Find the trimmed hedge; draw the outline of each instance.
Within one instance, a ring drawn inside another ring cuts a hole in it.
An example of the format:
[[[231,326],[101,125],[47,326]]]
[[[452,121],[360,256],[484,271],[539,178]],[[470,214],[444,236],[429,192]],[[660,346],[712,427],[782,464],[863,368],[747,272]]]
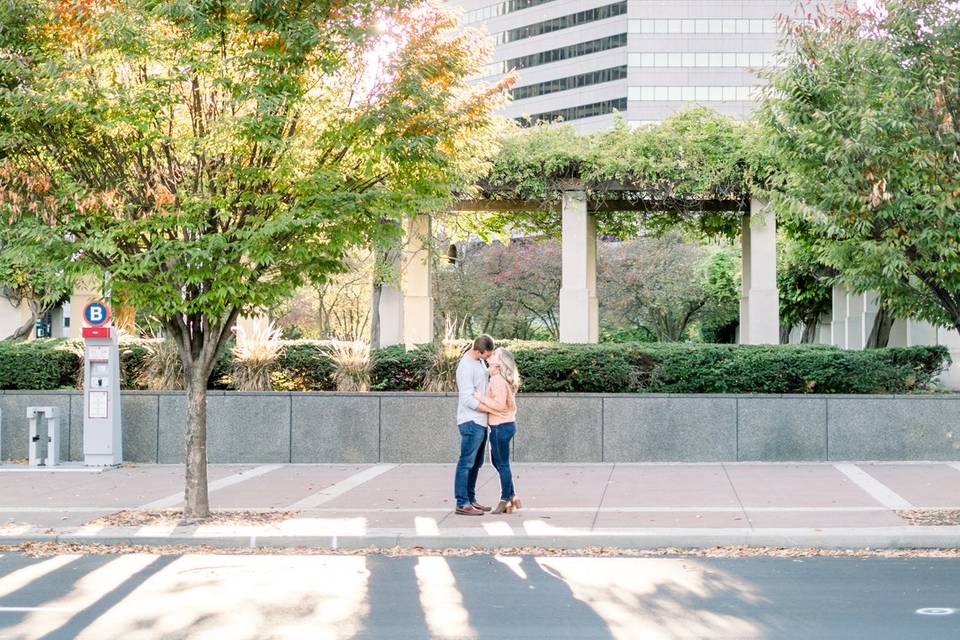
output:
[[[44,339],[26,342],[0,342],[0,389],[9,390],[52,390],[75,387],[81,360],[77,354],[70,351],[65,341]]]
[[[950,361],[946,348],[936,346],[848,351],[826,346],[752,346],[697,344],[632,343],[589,345],[561,345],[553,343],[505,342],[515,354],[524,382],[524,392],[789,393],[905,393],[931,390],[933,378]],[[0,389],[42,390],[74,387],[80,361],[64,341],[45,340],[23,343],[0,343]],[[278,361],[275,380],[278,390],[334,391],[332,362],[324,356],[326,345],[320,341],[289,341]],[[426,345],[407,351],[401,345],[373,351],[371,389],[377,391],[420,391],[436,347]],[[125,388],[136,388],[137,369],[146,350],[134,341],[121,347]],[[231,363],[228,349],[218,360],[210,383],[212,388],[227,388],[223,381]]]

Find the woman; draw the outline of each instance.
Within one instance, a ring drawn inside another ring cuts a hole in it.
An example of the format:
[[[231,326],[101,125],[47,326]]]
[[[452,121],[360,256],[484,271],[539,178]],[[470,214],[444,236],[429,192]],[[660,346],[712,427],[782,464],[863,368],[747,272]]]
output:
[[[520,379],[513,354],[506,349],[498,348],[488,360],[490,377],[485,395],[474,391],[474,396],[480,403],[478,410],[489,414],[490,444],[493,465],[499,473],[501,486],[501,500],[492,513],[511,513],[522,506],[515,493],[509,459],[510,443],[516,432],[515,416],[516,412],[515,396],[520,384]]]

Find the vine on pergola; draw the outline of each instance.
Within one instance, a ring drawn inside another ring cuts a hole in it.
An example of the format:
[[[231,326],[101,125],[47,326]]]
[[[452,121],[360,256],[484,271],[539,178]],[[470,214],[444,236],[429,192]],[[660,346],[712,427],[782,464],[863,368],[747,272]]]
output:
[[[485,228],[522,230],[556,235],[560,228],[560,201],[564,190],[583,188],[587,193],[601,233],[623,236],[634,235],[641,227],[654,230],[678,226],[706,235],[737,235],[742,213],[749,210],[750,192],[757,192],[769,167],[752,124],[740,122],[700,107],[674,116],[658,124],[632,127],[620,118],[613,128],[601,132],[582,134],[569,125],[539,125],[527,128],[512,127],[501,137],[499,153],[472,198],[478,210],[486,204],[495,211],[484,217]],[[525,204],[510,210],[511,202]]]

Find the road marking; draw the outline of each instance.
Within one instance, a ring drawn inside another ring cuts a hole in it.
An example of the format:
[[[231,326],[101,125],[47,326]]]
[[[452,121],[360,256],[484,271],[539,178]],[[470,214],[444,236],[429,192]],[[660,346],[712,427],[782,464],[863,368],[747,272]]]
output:
[[[949,466],[959,471],[960,471],[960,462],[956,462],[952,463],[949,463]]]
[[[439,531],[438,524],[434,518],[416,517],[414,519],[415,530],[418,535],[438,535]]]
[[[315,508],[332,500],[361,485],[395,468],[397,464],[379,464],[355,474],[322,490],[288,506],[287,510],[306,510]]]
[[[951,615],[955,613],[956,609],[952,608],[934,607],[929,608],[924,608],[918,609],[914,612],[921,615],[929,615],[938,616]]]
[[[234,474],[208,484],[208,493],[210,493],[268,473],[283,467],[281,464],[259,466],[247,471]],[[135,507],[135,510],[154,510],[167,508],[179,505],[183,502],[183,491],[158,500]]]
[[[482,523],[482,526],[487,533],[492,536],[512,536],[516,534],[508,522],[501,521],[496,521],[492,522],[486,522]]]
[[[875,478],[855,464],[851,463],[835,463],[833,466],[868,494],[875,500],[889,509],[914,509],[914,505]]]
[[[75,612],[77,609],[58,607],[0,607],[0,613],[11,612]]]

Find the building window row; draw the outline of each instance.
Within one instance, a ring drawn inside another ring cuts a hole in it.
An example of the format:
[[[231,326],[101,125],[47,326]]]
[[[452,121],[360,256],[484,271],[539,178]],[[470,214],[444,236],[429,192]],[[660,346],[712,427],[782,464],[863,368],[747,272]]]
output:
[[[589,41],[523,56],[500,62],[495,73],[504,73],[511,69],[522,69],[578,57],[626,46],[627,42],[627,33],[621,33]]]
[[[703,102],[753,101],[759,97],[761,87],[755,86],[645,86],[639,87],[633,86],[628,88],[628,96],[630,101],[651,101],[664,102],[668,101]]]
[[[464,25],[484,20],[518,11],[554,1],[555,0],[511,0],[506,2],[500,2],[492,4],[464,13],[459,22]]]
[[[561,78],[515,88],[511,92],[512,99],[519,100],[574,89],[627,78],[627,66],[623,65],[578,75]]]
[[[619,2],[590,9],[504,31],[497,34],[494,39],[497,46],[545,34],[626,14],[627,10],[627,1]]]
[[[628,30],[632,33],[655,34],[777,34],[776,20],[754,19],[637,19],[628,21]]]
[[[682,67],[686,68],[707,67],[751,67],[758,68],[775,66],[777,62],[777,55],[773,53],[745,53],[723,52],[695,53],[656,52],[654,53],[632,53],[628,55],[629,66],[636,67]]]
[[[627,98],[623,97],[584,105],[577,106],[516,118],[522,125],[527,126],[540,122],[566,121],[580,119],[613,113],[615,111],[625,111],[627,107]]]

